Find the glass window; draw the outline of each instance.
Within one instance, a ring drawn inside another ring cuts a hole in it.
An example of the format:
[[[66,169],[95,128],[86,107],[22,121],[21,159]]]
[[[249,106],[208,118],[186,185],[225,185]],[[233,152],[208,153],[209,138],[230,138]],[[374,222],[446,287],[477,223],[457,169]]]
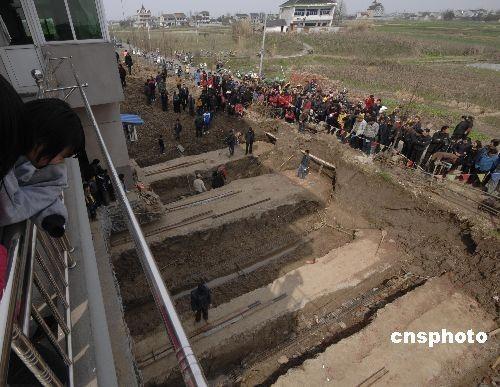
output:
[[[323,9],[320,11],[320,15],[329,15],[330,13],[330,9]]]
[[[308,17],[310,15],[316,15],[318,14],[318,10],[316,9],[311,9],[307,11],[307,12]]]
[[[305,14],[305,9],[296,9],[294,15],[295,16],[304,16]]]
[[[4,34],[6,39],[9,40],[11,45],[16,45],[33,44],[33,42],[30,31],[28,27],[25,15],[21,5],[20,0],[0,0],[0,15],[2,19],[0,22],[0,33]]]
[[[74,40],[65,6],[64,0],[36,0],[35,4],[41,25],[46,41],[57,41]]]
[[[99,19],[97,12],[95,0],[68,0],[69,11],[71,16],[76,36],[76,39],[80,40],[89,39],[102,39],[102,34]]]

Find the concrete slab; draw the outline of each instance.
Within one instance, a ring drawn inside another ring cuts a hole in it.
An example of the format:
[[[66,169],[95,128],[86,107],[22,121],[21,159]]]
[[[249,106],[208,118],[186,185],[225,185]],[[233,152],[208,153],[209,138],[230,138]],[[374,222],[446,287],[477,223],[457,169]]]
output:
[[[221,165],[240,160],[245,158],[245,151],[244,147],[240,145],[235,148],[235,154],[229,158],[229,153],[227,148],[191,156],[187,156],[178,158],[162,163],[143,168],[141,172],[141,179],[144,183],[148,184],[167,179],[188,175],[194,175],[195,172],[200,172],[212,170]],[[274,145],[264,142],[255,142],[253,149],[253,156],[258,157],[272,150]]]
[[[360,332],[332,346],[315,359],[307,361],[299,367],[292,369],[275,383],[275,386],[351,386],[358,385],[384,367],[389,371],[378,383],[385,386],[443,386],[462,385],[463,380],[488,359],[488,344],[442,344],[430,348],[423,344],[393,344],[390,339],[391,332],[439,332],[443,329],[453,332],[466,332],[470,330],[487,332],[495,327],[492,317],[487,315],[473,299],[456,290],[448,279],[444,277],[430,280],[423,286],[409,293],[381,310],[373,322]]]
[[[215,321],[229,316],[258,301],[265,304],[281,295],[286,294],[284,298],[256,311],[208,336],[199,335],[191,339],[195,353],[202,358],[214,353],[230,355],[232,340],[246,332],[251,332],[267,322],[301,309],[314,300],[347,288],[354,287],[372,275],[386,270],[396,258],[391,245],[382,243],[384,234],[377,230],[368,230],[359,233],[355,241],[340,248],[331,251],[313,264],[303,266],[277,279],[267,286],[243,295],[210,311],[210,320]],[[139,362],[150,355],[153,351],[158,352],[168,341],[163,330],[135,344],[134,353]],[[176,365],[175,356],[170,352],[165,358],[147,366],[142,369],[144,381],[154,380],[159,381]],[[191,319],[182,323],[189,335],[201,327]]]
[[[183,199],[166,206],[167,213],[157,222],[143,226],[143,230],[149,243],[160,242],[170,237],[190,234],[190,233],[212,229],[237,220],[257,216],[282,206],[291,205],[297,205],[303,201],[312,201],[321,202],[324,198],[326,189],[323,185],[321,190],[311,190],[309,184],[316,184],[319,188],[319,183],[312,179],[308,182],[297,178],[292,172],[287,175],[283,174],[268,174],[252,178],[237,180],[223,187]],[[133,248],[132,243],[123,239],[128,236],[123,233],[112,237],[113,252],[116,253]],[[201,205],[197,205],[199,201],[207,201]],[[212,200],[222,195],[224,198]]]

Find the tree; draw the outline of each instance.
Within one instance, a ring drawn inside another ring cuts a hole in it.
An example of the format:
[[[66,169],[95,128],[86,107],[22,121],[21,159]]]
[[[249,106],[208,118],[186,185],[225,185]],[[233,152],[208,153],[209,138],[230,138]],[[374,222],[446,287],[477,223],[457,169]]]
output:
[[[339,0],[336,8],[335,9],[334,20],[334,24],[339,25],[342,23],[346,15],[347,11],[346,6],[344,0]]]
[[[455,15],[453,11],[452,10],[448,10],[444,12],[442,16],[443,18],[443,20],[453,20],[455,17]]]

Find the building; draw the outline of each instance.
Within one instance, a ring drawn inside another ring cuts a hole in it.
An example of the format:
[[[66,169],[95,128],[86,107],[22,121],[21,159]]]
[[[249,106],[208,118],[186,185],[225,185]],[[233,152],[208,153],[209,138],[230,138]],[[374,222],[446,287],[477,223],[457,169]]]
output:
[[[244,14],[239,13],[235,14],[235,20],[239,21],[244,20],[249,20],[250,18],[251,17],[247,14]]]
[[[188,19],[185,13],[176,13],[172,14],[174,15],[176,22],[176,26],[184,26],[188,24]]]
[[[371,19],[380,18],[384,17],[385,13],[384,5],[376,0],[373,0],[373,3],[368,7],[366,11],[358,12],[356,16],[357,19]]]
[[[253,25],[254,24],[263,24],[265,19],[265,13],[250,13],[250,19]]]
[[[337,5],[336,0],[288,0],[288,1],[280,5],[280,10],[279,19],[282,19],[286,21],[289,31],[305,29],[312,29],[324,27],[332,27],[335,12]]]
[[[151,10],[146,10],[146,9],[143,4],[140,9],[136,11],[135,19],[134,23],[134,27],[139,28],[144,28],[151,27],[152,19],[151,21],[152,17]]]
[[[160,27],[168,28],[176,26],[176,19],[174,14],[161,14],[160,17],[159,24],[160,22]]]
[[[287,22],[283,19],[276,19],[274,20],[267,20],[265,28],[266,32],[271,33],[280,33],[287,32],[287,27],[288,29]]]
[[[374,0],[372,4],[368,7],[367,11],[369,15],[370,19],[371,18],[383,17],[385,12],[384,6],[379,2],[376,0]]]

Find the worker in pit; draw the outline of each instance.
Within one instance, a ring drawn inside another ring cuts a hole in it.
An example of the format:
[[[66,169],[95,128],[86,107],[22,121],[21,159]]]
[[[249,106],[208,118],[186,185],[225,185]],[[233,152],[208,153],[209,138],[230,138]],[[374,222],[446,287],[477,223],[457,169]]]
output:
[[[194,191],[195,189],[196,194],[199,194],[207,191],[207,190],[204,183],[202,179],[202,176],[198,173],[197,175],[196,173],[196,178],[193,183]]]
[[[195,321],[200,322],[202,316],[206,323],[208,320],[208,310],[211,304],[211,292],[207,285],[202,280],[197,287],[191,293],[191,307],[195,315]]]

